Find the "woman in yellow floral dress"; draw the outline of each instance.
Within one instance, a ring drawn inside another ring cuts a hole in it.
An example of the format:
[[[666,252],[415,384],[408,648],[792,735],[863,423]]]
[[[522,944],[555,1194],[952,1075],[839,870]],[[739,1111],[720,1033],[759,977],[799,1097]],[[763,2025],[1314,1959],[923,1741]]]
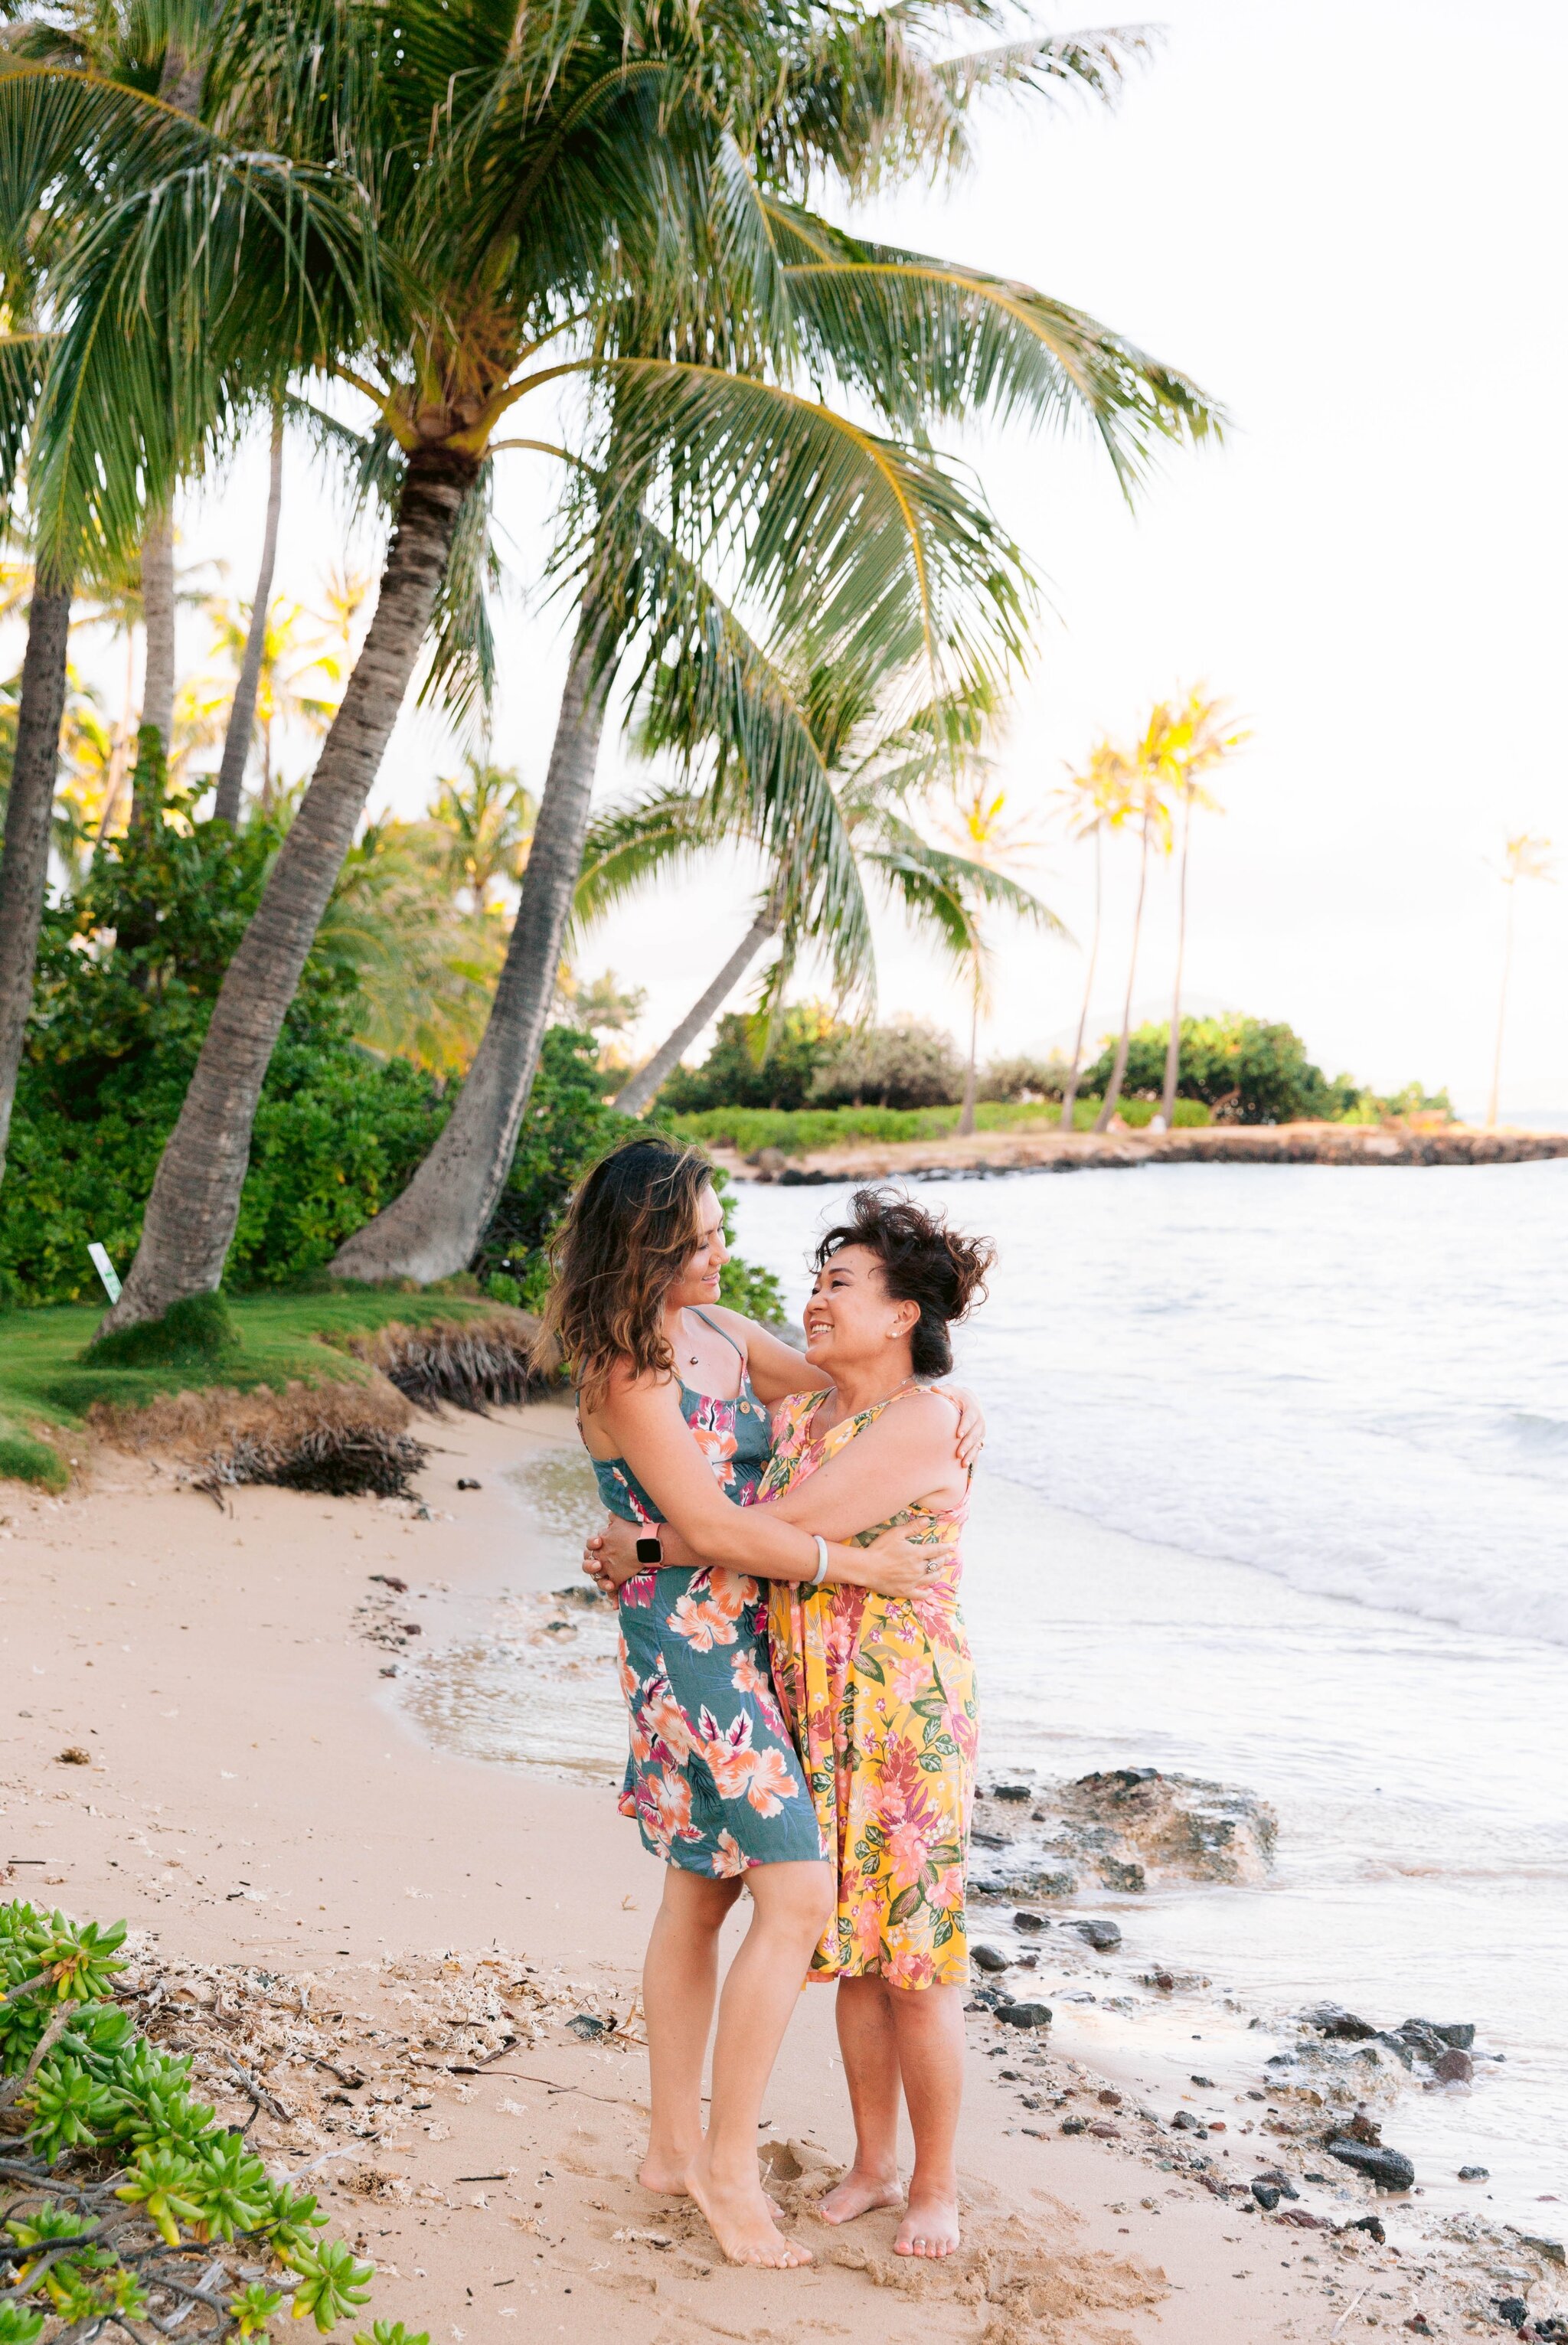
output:
[[[993,1253],[899,1194],[865,1189],[818,1247],[815,1289],[805,1314],[808,1365],[822,1373],[823,1390],[787,1396],[772,1408],[772,1452],[752,1512],[770,1511],[840,1540],[914,1542],[930,1550],[918,1593],[897,1599],[779,1580],[771,1583],[769,1624],[774,1687],[796,1742],[826,1844],[838,1867],[837,1909],[811,1960],[810,1977],[838,1981],[837,2023],[856,2127],[855,2162],[819,2208],[832,2224],[901,2200],[896,2143],[901,2096],[909,2108],[916,2157],[895,2250],[916,2257],[945,2257],[959,2242],[954,2142],[961,2099],[967,1958],[964,1884],[977,1732],[972,1676],[957,1594],[969,1474],[953,1457],[952,1405],[926,1384],[952,1366],[948,1331],[979,1293]],[[613,1530],[593,1544],[621,1572],[623,1539]]]

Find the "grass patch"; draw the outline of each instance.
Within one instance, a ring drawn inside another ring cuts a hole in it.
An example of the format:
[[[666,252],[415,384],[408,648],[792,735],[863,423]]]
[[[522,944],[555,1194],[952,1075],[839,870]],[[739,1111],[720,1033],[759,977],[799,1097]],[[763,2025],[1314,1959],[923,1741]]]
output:
[[[25,1481],[55,1492],[62,1491],[69,1483],[70,1470],[66,1459],[51,1445],[22,1433],[0,1434],[0,1478]]]
[[[0,1434],[34,1421],[76,1426],[97,1404],[118,1412],[144,1406],[163,1396],[219,1386],[240,1393],[264,1386],[278,1393],[287,1386],[366,1385],[375,1371],[349,1346],[397,1322],[411,1328],[495,1316],[494,1303],[431,1291],[405,1294],[381,1288],[343,1288],[323,1293],[225,1296],[218,1303],[237,1340],[205,1349],[188,1323],[185,1336],[158,1355],[158,1328],[124,1331],[151,1339],[152,1353],[117,1365],[108,1347],[121,1337],[94,1341],[103,1309],[86,1305],[54,1305],[0,1314]]]
[[[870,1106],[778,1111],[735,1108],[712,1109],[674,1118],[672,1127],[680,1136],[702,1144],[727,1144],[749,1158],[770,1147],[787,1155],[800,1155],[862,1142],[891,1143],[944,1139],[955,1133],[962,1111],[955,1105],[903,1111]],[[1060,1125],[1060,1102],[980,1102],[975,1119],[978,1132],[1046,1131]],[[1158,1111],[1156,1101],[1125,1099],[1120,1109],[1124,1121],[1134,1130],[1146,1126]],[[1179,1127],[1207,1124],[1210,1115],[1201,1102],[1177,1100],[1175,1121]],[[1074,1130],[1091,1131],[1102,1102],[1092,1096],[1075,1101]]]

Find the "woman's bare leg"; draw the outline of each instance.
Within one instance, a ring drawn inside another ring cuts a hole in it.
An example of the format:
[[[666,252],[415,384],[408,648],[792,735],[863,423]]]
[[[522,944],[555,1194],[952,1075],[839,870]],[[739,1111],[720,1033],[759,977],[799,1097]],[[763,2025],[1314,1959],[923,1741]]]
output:
[[[881,1978],[874,1976],[840,1977],[836,1993],[836,2023],[855,2127],[855,2155],[852,2166],[819,2203],[818,2212],[831,2224],[846,2223],[871,2209],[901,2203],[903,2196],[899,2178],[897,2140],[901,2085],[898,2046],[889,1989]]]
[[[964,2037],[962,1987],[945,1985],[914,1989],[889,1987],[888,1999],[898,2051],[898,2064],[914,2138],[915,2162],[908,2195],[908,2209],[894,2243],[896,2253],[937,2259],[950,2255],[961,2241],[954,2144],[962,2099]]]
[[[702,2143],[701,2082],[717,1994],[718,1936],[739,1892],[738,1881],[710,1879],[667,1865],[660,1906],[648,1942],[643,1974],[643,2006],[648,2039],[650,2086],[649,2147],[637,2178],[648,2189],[670,2195],[685,2194],[687,2169]]]
[[[812,1951],[833,1908],[834,1886],[831,1870],[822,1862],[792,1862],[754,1866],[745,1877],[755,1908],[750,1927],[728,1973],[719,2003],[708,2135],[687,2171],[687,2187],[703,2211],[726,2257],[732,2262],[783,2267],[811,2261],[809,2251],[783,2237],[774,2219],[776,2209],[760,2185],[757,2137],[763,2095],[806,1975]]]

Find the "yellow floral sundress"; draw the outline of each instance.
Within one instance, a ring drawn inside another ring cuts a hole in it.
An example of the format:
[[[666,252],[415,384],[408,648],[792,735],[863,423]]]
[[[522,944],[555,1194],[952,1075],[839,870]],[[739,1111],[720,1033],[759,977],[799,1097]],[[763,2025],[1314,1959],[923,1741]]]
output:
[[[916,1598],[893,1600],[850,1588],[771,1583],[769,1629],[775,1688],[799,1752],[827,1848],[838,1865],[838,1909],[812,1958],[812,1979],[875,1974],[908,1988],[963,1984],[969,1976],[964,1885],[978,1737],[973,1673],[958,1597],[967,1496],[956,1508],[939,1512],[917,1504],[856,1538],[864,1546],[892,1527],[924,1524],[945,1559]],[[773,1407],[773,1451],[758,1492],[760,1498],[780,1492],[815,1472],[902,1395],[896,1395],[812,1437],[812,1424],[826,1393],[792,1396]]]

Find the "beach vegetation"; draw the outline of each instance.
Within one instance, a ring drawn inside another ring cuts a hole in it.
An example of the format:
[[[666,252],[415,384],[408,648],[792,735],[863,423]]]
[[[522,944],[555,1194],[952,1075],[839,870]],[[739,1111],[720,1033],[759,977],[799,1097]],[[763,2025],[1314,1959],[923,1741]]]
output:
[[[1217,1121],[1247,1124],[1282,1123],[1313,1120],[1370,1122],[1419,1114],[1451,1116],[1447,1092],[1429,1093],[1416,1083],[1390,1095],[1377,1094],[1344,1073],[1330,1079],[1309,1059],[1305,1042],[1288,1025],[1235,1014],[1182,1020],[1177,1065],[1177,1098],[1202,1101]],[[1130,1123],[1135,1102],[1158,1102],[1165,1089],[1169,1030],[1166,1021],[1150,1021],[1126,1037],[1123,1113]],[[1106,1082],[1114,1070],[1116,1046],[1108,1042],[1084,1078],[1094,1088]]]
[[[127,1927],[86,1924],[19,1901],[0,1903],[0,2225],[8,2247],[9,2280],[0,2308],[7,2345],[33,2345],[45,2333],[97,2335],[107,2327],[164,2326],[172,2315],[202,2345],[232,2337],[264,2338],[285,2311],[327,2335],[367,2304],[375,2268],[327,2232],[328,2219],[314,2196],[270,2173],[260,2157],[193,2094],[191,2059],[157,2047],[115,1998]],[[381,2323],[354,2345],[392,2345],[392,2332]],[[398,2327],[399,2345],[428,2345],[427,2336],[409,2337]]]

